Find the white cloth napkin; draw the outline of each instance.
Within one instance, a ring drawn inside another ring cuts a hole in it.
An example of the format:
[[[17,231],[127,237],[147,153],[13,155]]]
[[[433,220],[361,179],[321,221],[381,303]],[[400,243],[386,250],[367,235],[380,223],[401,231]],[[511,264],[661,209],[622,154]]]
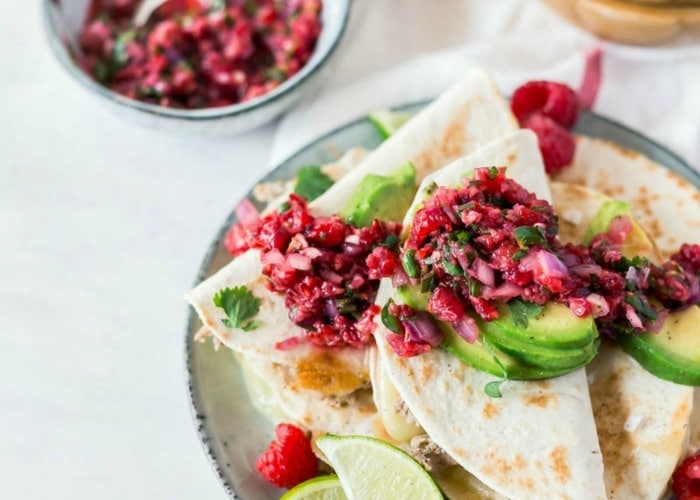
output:
[[[272,165],[277,163],[327,130],[372,111],[435,96],[455,82],[473,66],[479,66],[490,72],[504,93],[509,94],[520,84],[532,79],[551,79],[565,82],[577,89],[582,77],[586,53],[598,46],[602,49],[602,83],[593,109],[649,136],[670,148],[700,171],[700,46],[675,43],[663,47],[641,48],[604,42],[565,21],[540,2],[532,0],[492,2],[477,0],[427,2],[421,0],[386,1],[354,0],[352,21],[333,75],[322,91],[308,97],[281,121],[272,150]],[[348,82],[348,74],[358,75],[363,67],[378,68],[362,79]],[[444,47],[446,41],[453,42],[451,47],[422,54],[420,43],[432,49]]]

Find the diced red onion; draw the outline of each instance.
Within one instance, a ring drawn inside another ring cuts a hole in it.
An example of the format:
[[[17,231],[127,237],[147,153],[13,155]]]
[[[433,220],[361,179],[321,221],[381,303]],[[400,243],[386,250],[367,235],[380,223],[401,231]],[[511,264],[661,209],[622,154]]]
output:
[[[481,288],[481,296],[485,299],[489,300],[494,299],[503,299],[505,300],[516,297],[521,296],[523,292],[523,288],[511,283],[506,282],[495,288],[489,286]]]
[[[240,222],[245,226],[249,226],[253,224],[258,221],[260,216],[258,211],[251,201],[247,199],[243,199],[235,209],[235,213]]]
[[[301,254],[297,253],[291,253],[286,255],[286,260],[287,264],[291,267],[303,271],[309,271],[312,267],[312,262],[310,258]]]
[[[409,279],[407,275],[401,266],[398,266],[392,277],[392,284],[394,288],[399,287],[404,285],[408,283]]]
[[[453,323],[452,322],[452,326],[459,335],[462,338],[472,345],[477,339],[479,334],[477,325],[474,319],[469,316],[465,314],[461,319]]]
[[[269,265],[273,265],[277,266],[285,264],[285,258],[283,254],[277,249],[273,249],[261,255],[261,263],[265,266]]]
[[[343,254],[344,253],[350,256],[354,256],[359,255],[363,252],[363,248],[361,245],[352,243],[345,241],[342,245]]]
[[[467,271],[470,267],[468,260],[468,257],[465,250],[463,249],[458,249],[457,251],[453,251],[453,255],[456,257],[458,262],[460,266],[463,270]]]
[[[638,285],[639,288],[643,290],[647,289],[648,285],[648,279],[650,274],[651,268],[647,266],[643,268],[639,274]]]
[[[607,301],[604,297],[600,295],[595,293],[590,293],[585,299],[590,303],[592,311],[593,317],[596,318],[609,314],[610,310],[609,305]]]
[[[536,257],[542,274],[550,278],[564,278],[569,276],[568,268],[553,254],[544,250],[540,250],[536,252]]]
[[[627,271],[626,276],[625,275],[626,280],[635,286],[638,286],[639,280],[639,275],[638,271],[634,266],[630,266]]]
[[[343,277],[339,274],[331,270],[327,269],[321,269],[319,272],[320,276],[325,280],[332,283],[339,284],[343,283]]]
[[[644,328],[643,324],[637,313],[631,305],[627,304],[624,305],[625,311],[625,315],[627,319],[633,327],[638,328]]]
[[[494,270],[489,266],[487,262],[482,259],[477,257],[473,263],[473,269],[469,269],[469,274],[485,285],[493,287],[495,284],[495,277]]]
[[[301,253],[312,260],[321,257],[324,253],[319,249],[315,247],[309,247],[302,250]]]
[[[669,314],[669,310],[665,309],[657,310],[657,318],[651,323],[647,327],[647,331],[655,333],[659,333],[661,330],[665,321]]]
[[[610,224],[610,227],[606,234],[612,243],[619,245],[623,244],[632,230],[632,225],[631,220],[627,215],[622,215],[613,218]]]
[[[365,280],[360,274],[354,274],[349,284],[349,288],[354,290],[355,289],[359,288],[364,284]]]
[[[448,205],[443,205],[442,208],[443,211],[448,217],[453,224],[457,224],[461,221],[460,220],[455,213],[454,209],[450,206]]]
[[[351,234],[347,236],[346,237],[344,241],[349,244],[355,245],[359,245],[360,243],[360,238],[358,234]]]
[[[572,273],[580,277],[584,278],[588,278],[591,276],[601,276],[602,272],[602,267],[596,264],[578,264],[568,268]]]
[[[427,313],[423,311],[418,311],[414,317],[402,321],[407,337],[414,342],[420,342],[429,344],[433,347],[439,346],[443,338],[442,333],[432,317]]]
[[[333,320],[339,315],[339,311],[337,305],[333,299],[328,299],[324,306],[324,311],[326,315],[329,319]]]

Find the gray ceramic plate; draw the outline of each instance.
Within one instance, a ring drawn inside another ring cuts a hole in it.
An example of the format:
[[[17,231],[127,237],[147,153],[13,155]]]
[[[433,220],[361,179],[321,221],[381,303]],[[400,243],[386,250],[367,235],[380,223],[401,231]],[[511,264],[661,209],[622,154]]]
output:
[[[277,498],[282,491],[271,487],[258,477],[253,465],[256,457],[273,437],[274,427],[254,409],[247,396],[241,375],[228,349],[214,351],[211,343],[193,343],[193,335],[201,325],[195,313],[191,309],[186,334],[186,358],[188,387],[195,423],[205,451],[223,486],[232,498],[252,499]],[[334,160],[338,152],[343,152],[352,147],[361,146],[370,149],[377,147],[381,140],[374,127],[368,120],[363,118],[344,125],[319,138],[289,158],[260,181],[268,181],[291,178],[300,167],[311,164],[323,164]],[[591,113],[582,113],[575,130],[585,135],[607,139],[629,149],[636,150],[685,178],[700,189],[700,175],[670,151],[639,134],[615,122]],[[224,234],[235,220],[235,214],[230,214],[213,241],[197,275],[196,284],[213,274],[231,259],[223,245]],[[420,103],[403,106],[401,111],[416,111],[426,104]]]

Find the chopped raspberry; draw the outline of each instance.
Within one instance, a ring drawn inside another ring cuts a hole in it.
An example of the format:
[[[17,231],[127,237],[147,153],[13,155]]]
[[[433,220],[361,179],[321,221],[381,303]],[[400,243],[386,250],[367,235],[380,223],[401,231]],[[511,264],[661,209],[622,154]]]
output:
[[[672,476],[672,490],[677,500],[695,500],[700,499],[700,454],[696,454],[688,457],[678,466]]]
[[[291,488],[303,482],[316,476],[318,466],[316,457],[313,453],[309,439],[303,430],[291,424],[283,423],[277,425],[276,430],[277,439],[271,442],[267,450],[262,453],[256,460],[256,468],[262,477],[275,486],[285,488]]]
[[[549,117],[541,114],[534,114],[525,121],[524,127],[533,130],[538,137],[539,147],[542,154],[547,173],[554,174],[573,160],[576,145],[573,137],[570,133]]]
[[[577,94],[569,87],[562,83],[543,81],[531,81],[516,89],[511,100],[511,108],[521,125],[532,115],[540,113],[550,118],[566,129],[572,128],[577,118],[579,105]]]

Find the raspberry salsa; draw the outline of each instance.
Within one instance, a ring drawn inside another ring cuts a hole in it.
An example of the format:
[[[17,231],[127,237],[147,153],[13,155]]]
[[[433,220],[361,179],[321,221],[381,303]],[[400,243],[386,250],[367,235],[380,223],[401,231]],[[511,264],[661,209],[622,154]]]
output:
[[[81,54],[73,54],[82,69],[99,83],[124,96],[141,101],[168,107],[190,109],[225,106],[250,100],[267,93],[298,72],[310,59],[321,31],[321,0],[169,0],[156,10],[145,26],[137,27],[132,24],[132,18],[139,2],[135,0],[93,0],[85,24],[79,36]]]

